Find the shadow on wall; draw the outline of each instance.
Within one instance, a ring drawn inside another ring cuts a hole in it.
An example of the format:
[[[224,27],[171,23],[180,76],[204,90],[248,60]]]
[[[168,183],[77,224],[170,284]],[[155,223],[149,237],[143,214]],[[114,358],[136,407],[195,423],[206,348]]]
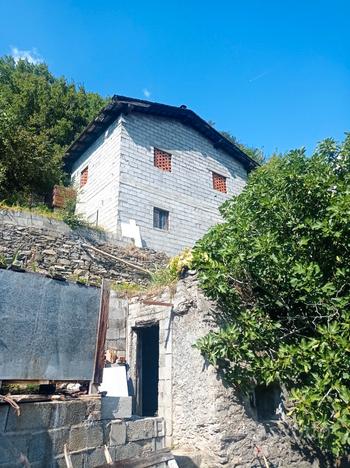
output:
[[[194,462],[190,456],[184,455],[175,455],[175,459],[177,463],[179,468],[198,468],[201,466],[200,465]]]
[[[135,145],[145,148],[147,152],[151,152],[154,146],[160,146],[161,150],[167,151],[171,154],[175,152],[187,152],[190,158],[192,152],[201,153],[204,158],[208,159],[209,157],[225,165],[226,169],[230,174],[233,179],[238,177],[245,173],[245,169],[242,167],[242,174],[239,174],[240,168],[240,163],[232,158],[233,162],[232,166],[238,166],[235,170],[224,164],[224,151],[214,148],[213,144],[195,130],[190,127],[186,127],[181,123],[174,120],[165,120],[161,117],[141,116],[142,119],[147,119],[151,122],[153,121],[160,125],[161,131],[157,133],[155,138],[151,140],[151,131],[147,134],[141,133],[138,128],[137,120],[130,114],[124,127],[129,137]],[[190,132],[196,133],[201,143],[197,145],[193,144],[193,137]],[[180,138],[173,137],[176,135],[175,125],[179,132],[183,133],[184,137]],[[218,152],[223,157],[217,157]],[[185,137],[188,131],[188,138]],[[141,118],[138,115],[136,119]]]
[[[288,439],[292,450],[300,454],[304,460],[310,463],[318,462],[320,468],[324,468],[333,466],[330,458],[323,453],[315,446],[313,446],[310,440],[304,442],[296,429],[292,427],[287,418],[287,411],[285,405],[285,396],[280,387],[276,384],[272,384],[267,386],[261,385],[256,386],[253,392],[248,395],[244,395],[226,382],[223,374],[219,372],[216,379],[221,381],[224,387],[232,391],[231,399],[233,404],[237,404],[237,399],[244,409],[246,415],[251,419],[264,427],[266,434],[277,437],[279,439]],[[256,446],[257,456],[260,448]],[[275,466],[270,464],[271,468]]]
[[[25,411],[23,415],[17,416],[13,409],[9,407],[2,407],[8,410],[1,410],[1,420],[5,415],[6,422],[3,426],[6,432],[0,433],[0,466],[17,467],[29,467],[34,463],[38,463],[42,466],[51,466],[54,461],[54,457],[60,454],[55,454],[51,437],[48,431],[44,430],[26,430],[21,434],[21,421],[22,416],[28,422]],[[40,416],[40,412],[36,411],[34,424],[37,428],[44,427],[47,422]],[[30,420],[33,415],[27,414]],[[21,409],[24,407],[21,404]]]

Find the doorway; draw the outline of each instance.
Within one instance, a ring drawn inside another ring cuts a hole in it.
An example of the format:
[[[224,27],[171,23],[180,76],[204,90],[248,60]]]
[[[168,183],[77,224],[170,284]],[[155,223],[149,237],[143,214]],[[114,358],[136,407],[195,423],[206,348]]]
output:
[[[137,413],[141,416],[156,416],[158,411],[158,392],[159,370],[159,324],[155,324],[149,326],[141,327],[136,329],[137,337],[137,386],[136,401]]]

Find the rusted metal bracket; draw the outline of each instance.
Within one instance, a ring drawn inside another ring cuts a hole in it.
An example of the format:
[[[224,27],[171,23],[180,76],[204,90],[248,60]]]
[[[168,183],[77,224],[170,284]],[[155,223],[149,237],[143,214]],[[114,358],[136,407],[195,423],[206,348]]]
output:
[[[105,365],[105,346],[107,329],[108,325],[109,309],[110,287],[110,281],[103,279],[101,289],[101,295],[100,308],[99,321],[97,341],[96,351],[95,366],[95,370],[93,380],[93,384],[99,384],[102,382],[104,363]]]

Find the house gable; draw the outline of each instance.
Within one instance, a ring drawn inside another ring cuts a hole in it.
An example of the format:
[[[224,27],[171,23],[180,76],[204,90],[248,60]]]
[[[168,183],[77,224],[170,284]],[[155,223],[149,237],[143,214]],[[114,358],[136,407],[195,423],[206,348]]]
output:
[[[178,121],[196,130],[211,142],[215,148],[220,148],[243,165],[248,172],[258,166],[258,164],[208,123],[191,110],[184,106],[177,107],[128,97],[115,95],[110,102],[104,107],[96,118],[89,124],[75,141],[70,146],[67,150],[64,159],[66,170],[70,171],[73,164],[106,129],[122,114],[127,115],[133,113],[145,114],[167,118]]]

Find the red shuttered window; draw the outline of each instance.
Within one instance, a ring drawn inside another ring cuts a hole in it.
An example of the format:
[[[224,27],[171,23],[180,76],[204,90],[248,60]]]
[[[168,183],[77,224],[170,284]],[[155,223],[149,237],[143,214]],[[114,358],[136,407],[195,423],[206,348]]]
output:
[[[161,150],[154,148],[154,166],[164,171],[170,172],[172,171],[171,158],[171,154]]]
[[[82,187],[87,184],[88,178],[88,166],[82,170],[80,174],[80,187]]]
[[[214,189],[223,193],[227,193],[227,190],[226,177],[221,175],[214,172],[212,173],[213,187]]]

